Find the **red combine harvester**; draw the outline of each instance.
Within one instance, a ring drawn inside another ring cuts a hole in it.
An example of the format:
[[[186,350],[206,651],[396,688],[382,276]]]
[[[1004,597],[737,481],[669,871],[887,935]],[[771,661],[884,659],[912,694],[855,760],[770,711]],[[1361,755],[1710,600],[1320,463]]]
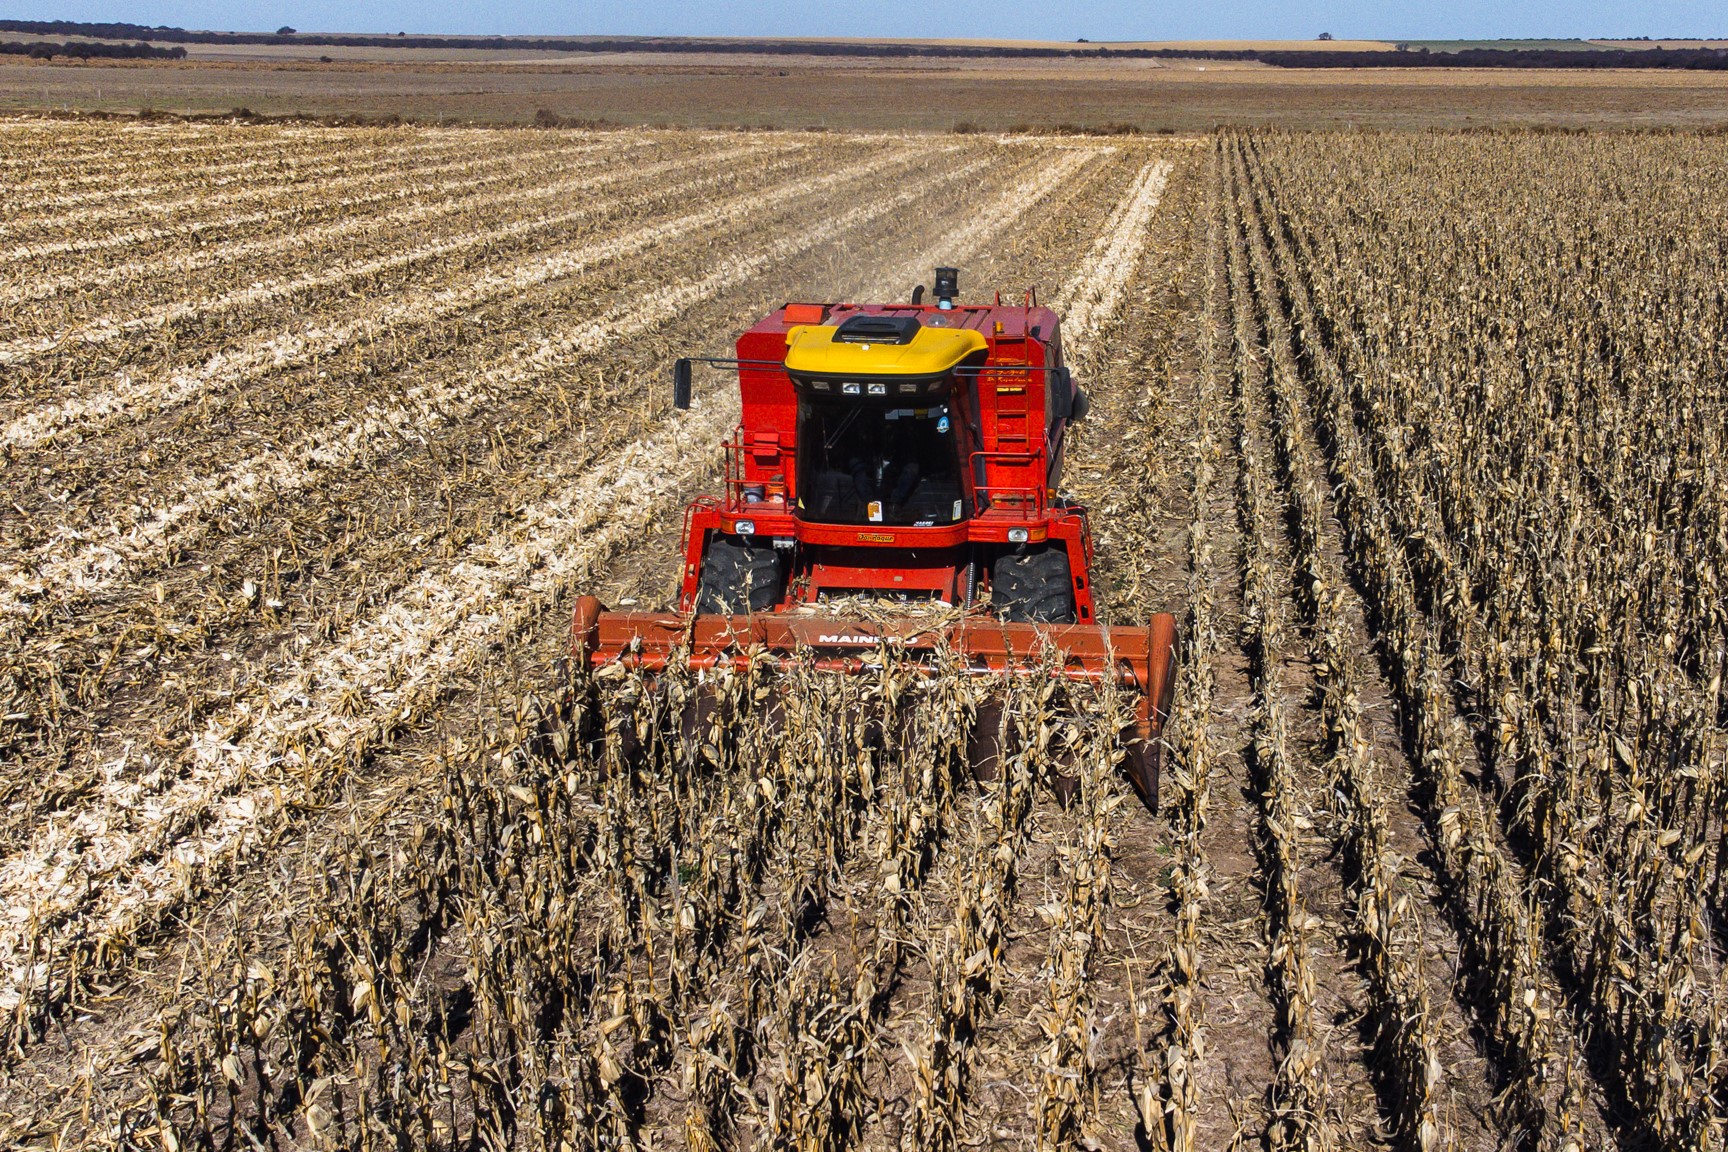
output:
[[[737,368],[743,419],[727,449],[724,494],[693,502],[685,517],[685,559],[678,613],[610,612],[591,596],[579,600],[574,627],[575,657],[587,669],[620,662],[656,671],[675,661],[695,668],[750,667],[754,653],[813,660],[819,668],[855,673],[880,660],[881,645],[892,645],[906,659],[946,647],[979,675],[1051,673],[1086,682],[1112,681],[1137,700],[1134,723],[1121,734],[1131,780],[1147,804],[1157,807],[1160,732],[1170,707],[1174,669],[1174,617],[1155,614],[1147,626],[1106,628],[1097,623],[1091,567],[1093,548],[1086,510],[1056,494],[1069,429],[1089,408],[1064,362],[1058,316],[1028,295],[1024,306],[957,304],[957,270],[939,267],[930,304],[919,286],[908,305],[790,303],[772,312],[737,339],[737,359],[695,361]],[[938,624],[913,613],[890,624],[844,615],[844,604],[860,597],[951,606]],[[690,406],[693,360],[682,359],[674,369],[674,405]]]

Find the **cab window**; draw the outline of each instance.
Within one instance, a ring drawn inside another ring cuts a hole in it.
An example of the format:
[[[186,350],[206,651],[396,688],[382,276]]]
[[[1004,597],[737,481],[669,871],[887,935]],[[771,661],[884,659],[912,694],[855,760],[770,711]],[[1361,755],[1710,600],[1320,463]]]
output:
[[[965,509],[954,420],[946,403],[915,407],[854,397],[833,398],[801,396],[798,417],[798,496],[801,516],[822,523],[922,526],[946,525],[964,519]]]

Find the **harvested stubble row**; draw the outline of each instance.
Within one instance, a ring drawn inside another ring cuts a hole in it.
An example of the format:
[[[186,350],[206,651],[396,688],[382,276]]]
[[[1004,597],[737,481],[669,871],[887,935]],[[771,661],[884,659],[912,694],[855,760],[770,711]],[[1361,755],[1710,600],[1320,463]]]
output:
[[[200,156],[198,164],[184,168],[156,169],[156,182],[136,185],[114,178],[149,159],[145,156],[134,156],[127,162],[104,170],[29,181],[15,202],[15,218],[32,219],[59,211],[73,211],[90,205],[153,196],[165,190],[195,188],[201,181],[213,190],[231,186],[248,174],[262,181],[273,170],[293,174],[300,163],[326,161],[366,155],[364,146],[353,139],[307,143],[267,156],[247,155],[248,148],[233,148],[213,156]],[[374,164],[394,163],[398,157],[423,155],[430,142],[412,139],[404,145],[383,149],[369,159]],[[92,185],[90,192],[79,190]]]
[[[903,172],[893,174],[901,189],[881,205],[866,204],[836,215],[814,229],[802,228],[764,248],[742,241],[739,258],[725,261],[708,277],[662,292],[653,300],[611,309],[609,315],[573,325],[569,333],[522,349],[505,349],[503,360],[480,367],[478,378],[466,376],[460,366],[438,388],[412,387],[405,403],[367,406],[359,426],[344,421],[318,428],[281,456],[264,452],[206,482],[203,500],[180,503],[145,527],[122,536],[106,533],[106,544],[85,547],[71,566],[55,561],[38,562],[35,577],[54,577],[62,597],[94,594],[124,577],[116,562],[128,562],[132,578],[148,573],[150,556],[190,547],[209,525],[201,516],[253,494],[277,497],[307,484],[327,485],[350,463],[364,463],[373,473],[379,468],[379,453],[395,446],[410,433],[452,424],[470,410],[496,411],[500,395],[530,394],[561,366],[581,367],[580,355],[594,353],[750,278],[776,258],[816,246],[856,223],[882,214],[911,198],[939,193],[978,169],[978,160],[942,168],[935,178],[907,186]],[[793,213],[803,210],[798,201],[843,180],[871,174],[884,164],[878,160],[841,173],[795,181],[774,189],[770,198],[746,197],[597,245],[553,259],[566,271],[675,237],[700,235],[703,229],[742,212],[760,213],[784,197]],[[1084,160],[1084,155],[1057,161],[1014,189],[1033,204]],[[609,386],[582,394],[579,403],[597,413],[607,410]],[[976,224],[950,236],[951,244],[975,243]],[[14,586],[25,595],[18,605],[40,598],[15,576]],[[585,436],[584,455],[593,456],[599,443]],[[312,458],[304,467],[295,463],[309,453]]]
[[[398,291],[370,308],[330,306],[282,331],[262,323],[239,341],[193,363],[167,364],[156,370],[133,363],[116,370],[109,385],[74,398],[24,407],[0,434],[6,445],[18,451],[55,440],[64,461],[70,432],[85,435],[117,419],[140,419],[239,390],[266,377],[279,378],[286,369],[316,366],[323,379],[377,375],[389,368],[378,360],[398,350],[407,331],[425,334],[405,354],[424,357],[432,340],[451,342],[467,335],[459,330],[443,330],[439,324],[545,284],[559,284],[610,258],[670,240],[705,217],[680,214],[688,197],[738,187],[737,162],[762,157],[752,176],[763,181],[796,167],[796,156],[747,147],[703,156],[641,163],[633,170],[571,182],[589,192],[619,183],[630,185],[675,173],[683,178],[665,183],[646,196],[614,193],[588,202],[558,222],[573,226],[570,236],[551,230],[539,238],[540,245],[565,245],[555,255],[542,247],[515,261],[465,276],[447,287]],[[658,228],[615,234],[626,222],[650,220],[656,215],[674,215]],[[324,287],[338,287],[342,277],[358,273],[351,267],[328,277]],[[598,245],[573,242],[608,231],[614,232]],[[359,363],[341,359],[344,352],[371,358]],[[39,392],[52,387],[49,375]],[[386,334],[398,339],[380,344]],[[544,301],[530,305],[544,311]],[[210,414],[205,402],[200,417]]]
[[[130,259],[57,275],[14,268],[20,282],[15,289],[0,284],[0,307],[65,295],[85,296],[123,283],[126,296],[156,296],[154,278],[177,279],[246,262],[240,274],[255,280],[269,274],[273,258],[303,263],[302,249],[323,250],[353,234],[383,234],[388,242],[400,243],[410,225],[417,235],[435,229],[444,217],[481,211],[494,218],[500,210],[558,200],[617,181],[559,178],[617,165],[627,157],[638,165],[645,161],[621,148],[588,148],[552,148],[509,154],[507,158],[467,158],[415,172],[421,178],[435,170],[480,173],[435,181],[404,180],[359,196],[316,198],[299,192],[292,206],[255,213],[243,236],[217,243],[204,234],[183,232],[175,238],[191,242],[142,254],[136,235],[125,241]],[[260,236],[255,222],[270,218],[273,211],[288,228],[273,236]],[[372,216],[363,209],[395,201],[399,208]],[[214,286],[214,275],[199,276],[200,289],[207,292]],[[235,232],[235,219],[226,218],[222,231]],[[62,253],[50,253],[57,267],[66,264]],[[362,182],[376,189],[380,178],[373,176]],[[331,223],[317,224],[319,216],[335,216]],[[319,181],[319,189],[327,194],[330,182]]]
[[[743,240],[739,258],[723,260],[711,276],[633,306],[596,307],[560,293],[541,303],[563,306],[574,319],[598,311],[600,318],[572,323],[566,331],[524,347],[508,330],[494,342],[473,348],[478,364],[458,358],[428,384],[410,383],[427,375],[425,360],[397,358],[399,375],[384,371],[390,364],[364,361],[362,377],[375,378],[386,388],[399,379],[407,394],[390,402],[373,401],[352,418],[313,424],[308,433],[197,481],[198,487],[130,529],[111,523],[84,540],[71,531],[10,574],[8,634],[22,640],[51,674],[17,687],[48,698],[29,705],[21,694],[9,711],[30,710],[43,720],[52,719],[62,684],[78,683],[77,694],[88,697],[91,688],[59,629],[82,632],[91,621],[70,611],[93,597],[112,601],[113,591],[150,592],[148,583],[213,531],[219,540],[234,532],[237,507],[251,520],[269,510],[269,502],[300,492],[329,494],[322,507],[342,506],[343,490],[365,485],[386,459],[436,431],[465,432],[464,418],[483,411],[502,415],[498,428],[516,423],[509,411],[525,403],[539,408],[548,387],[567,397],[555,374],[597,366],[607,384],[578,393],[576,410],[584,429],[612,406],[618,389],[635,378],[615,375],[619,358],[607,348],[763,270],[771,259],[810,248],[876,211],[867,208],[839,215],[816,230],[795,228],[765,252]],[[802,212],[809,198],[840,181],[869,174],[882,164],[870,161],[866,166],[774,187],[769,195],[720,201],[711,208],[549,258],[555,269],[569,273],[645,247],[668,246],[670,276],[679,257],[668,243],[726,218],[754,211],[760,217],[784,201],[790,213]],[[185,631],[151,626],[155,651],[201,645],[207,608],[199,607],[196,625]],[[495,446],[483,436],[479,444],[449,449],[463,463],[464,483],[468,458],[495,456]],[[123,600],[102,613],[123,633],[136,618],[135,606]],[[315,524],[296,540],[292,526],[281,546],[285,554],[320,545]],[[144,460],[126,455],[141,491],[151,483],[149,448]],[[298,405],[283,408],[283,432],[305,416]],[[575,464],[594,458],[601,444],[587,436]],[[201,454],[206,467],[224,446],[218,436]],[[412,325],[411,309],[392,308],[387,315]],[[437,358],[440,346],[415,343],[410,349]],[[958,179],[978,164],[972,160],[941,178]],[[599,425],[619,437],[628,436],[628,427],[607,422]],[[663,256],[658,252],[641,270],[654,274]],[[376,342],[356,344],[356,352],[374,353]],[[486,277],[480,287],[489,290],[504,277]],[[206,592],[195,583],[189,592],[201,602]],[[447,295],[454,309],[462,294],[453,288]],[[366,400],[364,391],[342,393],[351,400]],[[904,188],[882,212],[910,194]],[[444,528],[453,505],[437,517]],[[532,286],[536,277],[522,274],[523,287]],[[441,504],[457,493],[440,491]],[[328,405],[322,414],[337,415],[340,410]]]
[[[189,328],[189,318],[244,310],[353,285],[361,287],[409,266],[436,278],[436,268],[422,266],[479,251],[484,259],[500,255],[490,250],[540,239],[545,232],[594,219],[597,209],[580,194],[649,185],[653,176],[678,175],[735,161],[739,153],[762,149],[783,156],[798,150],[797,144],[747,143],[691,155],[678,148],[583,147],[549,150],[538,156],[464,160],[463,166],[483,165],[481,174],[426,183],[391,183],[388,191],[303,205],[285,218],[286,233],[261,239],[254,228],[225,243],[199,233],[177,253],[171,251],[58,277],[27,275],[11,302],[11,316],[20,338],[10,343],[14,364],[33,364],[27,333],[64,331],[91,347],[104,345],[117,336]],[[295,277],[310,252],[330,266],[310,281]],[[382,202],[387,210],[367,215],[362,209]],[[184,293],[187,298],[164,305],[159,301]],[[337,216],[332,222],[317,224],[319,215]],[[361,184],[376,189],[377,179]]]
[[[220,129],[212,130],[201,140],[186,136],[182,130],[152,132],[148,126],[129,126],[117,132],[113,123],[93,127],[81,135],[67,130],[65,124],[32,132],[20,122],[10,121],[4,130],[8,153],[0,161],[5,187],[42,187],[71,180],[100,178],[131,167],[152,156],[199,163],[220,163],[223,156],[241,156],[258,146],[243,133]],[[51,139],[52,149],[39,146]]]
[[[152,155],[179,162],[200,162],[212,154],[237,153],[257,149],[259,142],[276,142],[280,132],[250,131],[238,124],[214,125],[198,129],[181,124],[95,122],[84,125],[8,119],[0,129],[13,151],[0,158],[0,172],[14,174],[30,171],[30,179],[55,178],[80,171],[121,169]],[[365,133],[366,129],[343,129],[329,133],[334,142]]]
[[[16,245],[11,251],[18,261],[48,261],[61,268],[65,258],[92,255],[98,268],[104,251],[123,248],[128,257],[178,246],[194,246],[204,237],[252,238],[260,227],[291,227],[299,222],[413,196],[430,195],[453,179],[458,187],[478,186],[512,178],[519,164],[550,156],[576,157],[588,152],[614,152],[630,145],[596,142],[577,146],[565,145],[529,150],[517,148],[501,149],[509,159],[452,147],[452,159],[417,164],[397,181],[382,179],[376,161],[357,161],[341,166],[337,174],[278,184],[251,185],[234,193],[161,205],[146,215],[156,222],[137,227],[137,204],[116,211],[125,227],[106,230],[82,228],[71,236]],[[233,205],[259,203],[251,211],[233,212]],[[198,210],[193,214],[176,211],[184,206]],[[459,174],[471,171],[482,173],[469,178]],[[160,223],[159,216],[168,216],[172,223]],[[635,142],[644,147],[653,142],[645,139]]]
[[[461,140],[432,141],[419,139],[380,149],[361,138],[340,149],[314,149],[302,156],[296,155],[276,171],[277,180],[270,180],[271,164],[253,147],[231,165],[227,175],[213,174],[209,190],[201,190],[203,174],[190,164],[173,179],[150,184],[120,178],[160,171],[161,160],[153,154],[128,171],[124,168],[114,174],[116,186],[82,195],[46,198],[31,211],[23,210],[0,225],[0,236],[15,239],[43,234],[62,235],[75,229],[85,231],[108,222],[130,222],[206,212],[279,195],[311,180],[393,172],[411,173],[420,166],[463,151]],[[26,200],[19,208],[30,210]],[[312,161],[302,168],[300,160]]]
[[[254,323],[253,317],[336,288],[389,290],[394,276],[436,277],[445,265],[460,267],[477,254],[481,259],[495,259],[503,252],[553,242],[558,232],[590,220],[596,214],[586,204],[547,213],[527,195],[529,211],[497,221],[488,213],[474,213],[472,219],[447,221],[447,235],[412,236],[413,244],[372,252],[362,235],[355,251],[326,265],[319,259],[309,271],[290,267],[274,277],[238,284],[216,284],[217,291],[149,304],[139,310],[123,305],[113,313],[71,316],[44,334],[29,333],[0,343],[0,363],[20,367],[34,365],[49,357],[83,354],[66,365],[82,372],[95,371],[116,357],[124,364],[136,357],[135,343],[163,342],[159,334],[167,332],[176,338],[170,344],[201,336],[214,327],[234,327],[236,318]],[[645,176],[624,167],[592,178],[593,187],[639,179],[651,187]],[[579,191],[584,185],[573,182],[561,192]]]

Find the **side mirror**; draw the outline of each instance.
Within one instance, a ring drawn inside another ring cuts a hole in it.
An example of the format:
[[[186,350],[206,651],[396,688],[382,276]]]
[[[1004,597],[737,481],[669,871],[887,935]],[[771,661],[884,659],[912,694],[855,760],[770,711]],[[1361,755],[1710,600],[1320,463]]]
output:
[[[1055,419],[1068,420],[1072,418],[1075,394],[1070,369],[1063,365],[1049,375],[1049,387],[1051,391],[1051,410]]]
[[[692,392],[692,364],[689,359],[680,358],[675,361],[673,371],[673,407],[678,410],[689,410],[691,406]]]
[[[1077,423],[1085,420],[1090,410],[1091,404],[1090,397],[1082,390],[1075,388],[1072,396],[1070,420]]]

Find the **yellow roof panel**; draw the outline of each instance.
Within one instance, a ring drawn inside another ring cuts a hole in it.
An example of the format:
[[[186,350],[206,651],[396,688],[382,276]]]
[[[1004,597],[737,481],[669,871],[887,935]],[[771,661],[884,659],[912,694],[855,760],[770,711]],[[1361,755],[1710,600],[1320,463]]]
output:
[[[956,366],[968,356],[987,348],[987,340],[976,330],[921,327],[907,344],[842,342],[834,339],[838,326],[797,325],[787,331],[786,369],[792,373],[835,376],[927,376],[943,373]]]

